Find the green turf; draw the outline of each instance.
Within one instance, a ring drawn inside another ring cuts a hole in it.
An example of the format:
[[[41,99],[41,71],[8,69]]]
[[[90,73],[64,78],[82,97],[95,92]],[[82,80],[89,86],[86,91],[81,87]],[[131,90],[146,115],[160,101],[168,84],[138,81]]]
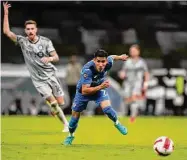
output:
[[[60,144],[63,141],[67,134],[61,132],[62,127],[59,121],[52,117],[26,117],[2,117],[1,121],[2,125],[2,160],[98,160],[96,159],[103,160],[187,160],[187,118],[175,117],[159,117],[150,118],[152,117],[142,117],[137,119],[136,123],[130,125],[127,118],[120,118],[121,122],[128,126],[129,134],[126,136],[121,135],[113,125],[111,121],[106,117],[82,117],[79,124],[74,142],[72,146],[64,146]],[[161,157],[156,155],[152,149],[154,140],[158,137],[163,135],[169,136],[174,141],[175,147],[175,151],[169,157]]]

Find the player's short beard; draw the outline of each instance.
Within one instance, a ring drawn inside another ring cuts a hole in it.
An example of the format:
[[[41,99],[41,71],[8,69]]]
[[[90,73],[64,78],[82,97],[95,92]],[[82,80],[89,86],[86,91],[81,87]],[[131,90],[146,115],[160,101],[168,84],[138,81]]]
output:
[[[34,40],[34,36],[35,38],[34,34],[29,34],[29,36],[28,36],[30,40]]]

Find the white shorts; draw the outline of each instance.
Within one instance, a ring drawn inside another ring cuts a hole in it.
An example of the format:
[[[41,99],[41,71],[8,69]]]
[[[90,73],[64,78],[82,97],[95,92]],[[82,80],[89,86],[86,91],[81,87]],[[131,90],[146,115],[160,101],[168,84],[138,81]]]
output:
[[[133,84],[128,82],[125,82],[124,85],[123,96],[126,98],[128,98],[134,95],[141,95],[142,93],[142,83],[137,82]]]
[[[54,75],[53,76],[48,79],[49,80],[43,81],[38,81],[32,80],[34,85],[37,90],[41,95],[45,100],[46,98],[51,96],[58,97],[64,96],[64,93],[61,86],[60,80]]]

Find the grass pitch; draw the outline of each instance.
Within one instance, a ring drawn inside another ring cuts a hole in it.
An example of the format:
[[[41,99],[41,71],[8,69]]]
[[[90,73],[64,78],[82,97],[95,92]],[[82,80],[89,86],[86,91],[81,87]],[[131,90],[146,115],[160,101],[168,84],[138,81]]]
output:
[[[120,118],[120,121],[128,127],[129,132],[127,136],[124,136],[119,133],[108,118],[104,116],[98,117],[81,117],[74,141],[72,146],[63,146],[61,143],[67,135],[67,133],[61,133],[62,127],[60,123],[56,118],[50,117],[30,117],[24,116],[20,117],[1,117],[1,138],[2,160],[76,160],[151,160],[187,160],[187,118],[183,117],[139,117],[134,124],[129,124],[127,118]],[[175,150],[169,157],[161,157],[155,154],[152,148],[155,139],[160,136],[167,136],[174,140]]]

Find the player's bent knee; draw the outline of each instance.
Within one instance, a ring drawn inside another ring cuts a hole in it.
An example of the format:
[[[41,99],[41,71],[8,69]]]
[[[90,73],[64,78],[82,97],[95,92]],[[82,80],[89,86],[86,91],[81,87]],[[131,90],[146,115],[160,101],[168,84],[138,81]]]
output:
[[[101,108],[105,108],[106,107],[111,106],[111,104],[110,100],[105,100],[100,103]]]
[[[50,103],[50,104],[54,102],[55,101],[56,101],[55,97],[51,95],[47,95],[43,98],[46,98],[44,99]]]
[[[80,116],[80,112],[72,111],[72,117],[77,118],[81,117]]]
[[[56,100],[52,101],[54,102],[49,103],[50,105],[51,112],[55,115],[59,113],[61,109],[58,104]]]
[[[60,97],[56,97],[56,99],[59,105],[63,106],[65,104],[64,99],[61,95]]]

